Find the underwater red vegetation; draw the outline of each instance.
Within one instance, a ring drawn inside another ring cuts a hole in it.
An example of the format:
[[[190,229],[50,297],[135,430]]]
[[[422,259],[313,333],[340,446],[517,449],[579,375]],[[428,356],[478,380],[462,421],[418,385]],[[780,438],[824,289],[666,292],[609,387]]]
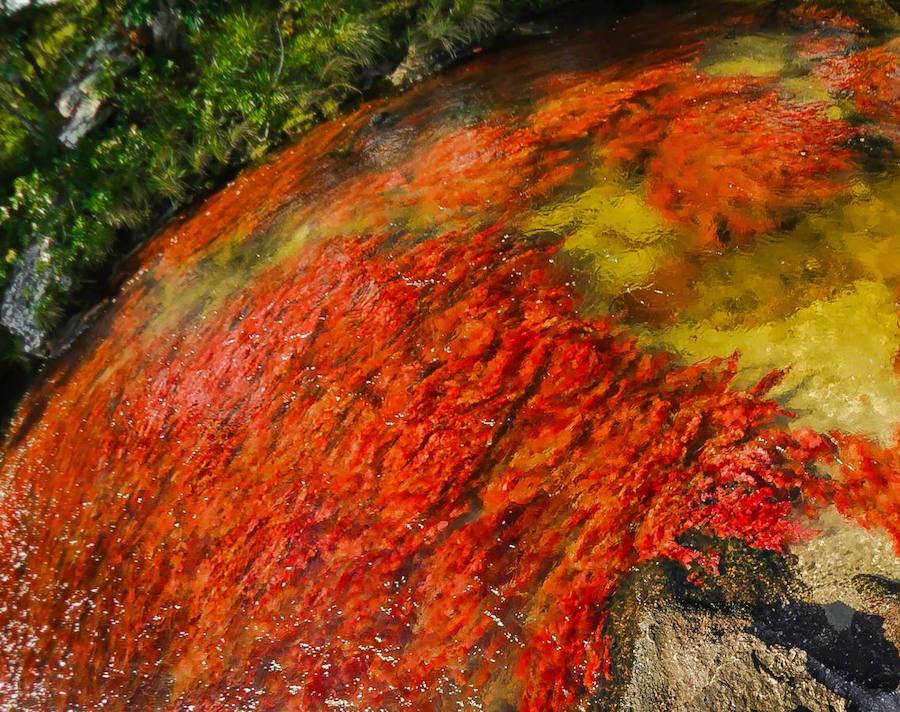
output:
[[[804,2],[785,13],[787,22],[792,25],[796,25],[803,29],[810,29],[833,33],[837,31],[860,34],[865,33],[864,27],[856,20],[844,14],[832,7],[821,7],[811,2]]]
[[[803,32],[797,40],[797,50],[802,56],[811,61],[810,72],[835,94],[851,101],[859,115],[875,126],[875,131],[895,142],[900,139],[900,41],[896,38],[874,44],[867,30],[858,23],[832,10],[822,10],[812,5],[793,12],[792,20],[799,23]]]
[[[732,238],[741,241],[776,227],[794,209],[817,204],[836,195],[843,187],[842,177],[852,170],[851,153],[844,145],[855,132],[847,123],[825,119],[822,105],[789,106],[770,90],[757,96],[726,92],[685,106],[689,107],[669,122],[669,129],[656,146],[656,153],[647,166],[650,202],[678,221],[692,224],[704,241],[726,243]]]
[[[717,244],[745,240],[775,227],[794,210],[832,198],[844,187],[842,179],[855,166],[846,144],[857,131],[847,123],[826,118],[823,104],[795,104],[782,97],[770,80],[747,77],[710,77],[697,68],[696,62],[678,60],[642,72],[633,79],[610,81],[608,70],[587,76],[540,105],[533,119],[536,129],[561,138],[592,135],[605,162],[643,167],[649,201],[671,219],[694,228],[702,244]]]
[[[900,41],[895,40],[884,45],[877,46],[844,56],[832,58],[816,68],[816,73],[836,89],[845,92],[854,102],[860,114],[875,121],[900,123]],[[894,138],[897,138],[897,127],[893,126]]]
[[[900,556],[900,444],[896,441],[890,446],[879,445],[862,436],[835,433],[830,437],[836,448],[826,459],[838,471],[834,479],[818,479],[810,483],[809,492],[823,503],[832,502],[842,515],[866,528],[885,531],[893,540],[896,551]]]
[[[807,465],[831,451],[824,438],[783,429],[780,409],[763,395],[768,383],[748,392],[731,389],[735,360],[676,367],[666,354],[645,354],[609,320],[586,321],[574,314],[573,296],[548,267],[556,245],[521,242],[494,228],[476,235],[450,235],[421,242],[405,237],[361,237],[330,241],[280,266],[194,328],[159,337],[141,360],[107,372],[109,341],[99,346],[77,378],[59,386],[40,429],[10,459],[18,489],[3,499],[5,561],[28,551],[14,585],[1,592],[0,627],[29,653],[0,662],[0,677],[38,700],[50,673],[67,705],[94,706],[104,697],[135,705],[204,709],[258,702],[258,709],[312,709],[341,698],[376,707],[421,709],[435,701],[473,698],[526,710],[561,710],[597,686],[610,662],[603,604],[635,564],[662,556],[714,573],[716,549],[692,549],[680,537],[691,529],[775,552],[803,535],[796,514],[806,488],[810,505],[822,495]],[[855,481],[844,490],[862,508],[870,501]],[[29,638],[44,624],[59,633]]]
[[[787,23],[799,32],[794,42],[794,47],[800,57],[814,61],[846,55],[855,50],[866,33],[865,29],[855,21],[833,10],[823,10],[815,7],[805,6],[788,14]]]
[[[567,149],[547,150],[546,141],[529,127],[516,127],[514,116],[496,115],[470,125],[443,127],[416,137],[409,150],[389,165],[367,173],[338,187],[329,197],[329,209],[326,214],[314,216],[317,226],[336,231],[354,220],[361,220],[369,230],[383,230],[400,216],[415,215],[418,220],[448,227],[464,225],[474,217],[493,216],[513,216],[525,210],[530,201],[546,195],[567,180],[579,165]]]
[[[331,122],[315,128],[303,142],[285,149],[268,161],[243,173],[225,187],[202,203],[202,212],[179,217],[169,225],[133,260],[144,267],[162,257],[162,265],[156,266],[156,277],[161,278],[173,271],[183,271],[196,260],[202,258],[205,250],[225,234],[243,238],[254,232],[285,204],[298,202],[303,196],[297,194],[303,184],[309,184],[312,176],[323,172],[322,157],[326,148],[342,134],[358,126],[366,112],[360,111],[341,122]]]

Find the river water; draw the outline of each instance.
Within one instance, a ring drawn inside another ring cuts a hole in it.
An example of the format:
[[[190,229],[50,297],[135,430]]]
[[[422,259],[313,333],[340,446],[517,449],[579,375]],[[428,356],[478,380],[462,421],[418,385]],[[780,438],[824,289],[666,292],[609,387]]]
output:
[[[896,597],[866,598],[845,582],[864,576],[896,586],[900,535],[900,401],[898,295],[900,284],[900,43],[829,9],[709,3],[704,9],[683,5],[595,23],[485,55],[398,98],[373,101],[246,173],[151,240],[134,262],[133,274],[96,323],[23,400],[3,450],[0,511],[0,709],[131,710],[422,709],[563,710],[612,696],[629,669],[617,602],[637,572],[659,565],[701,590],[714,586],[728,556],[772,566],[791,597],[820,604],[837,598],[883,619],[885,640],[900,643]]]

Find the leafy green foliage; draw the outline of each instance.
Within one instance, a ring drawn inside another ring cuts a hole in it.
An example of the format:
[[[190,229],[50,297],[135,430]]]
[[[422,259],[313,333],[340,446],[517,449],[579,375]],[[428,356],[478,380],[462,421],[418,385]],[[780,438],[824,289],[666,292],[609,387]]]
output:
[[[0,290],[7,281],[18,256],[37,240],[50,238],[54,286],[40,304],[38,318],[50,328],[71,306],[80,281],[109,262],[109,255],[155,227],[160,218],[216,186],[228,172],[262,157],[274,146],[339,112],[372,79],[400,60],[409,47],[452,54],[465,44],[481,41],[494,31],[503,17],[560,0],[263,0],[251,3],[232,0],[63,0],[53,5],[32,5],[14,13],[0,8],[0,102],[10,109],[0,115]],[[93,94],[114,110],[109,120],[69,149],[57,139],[64,122],[55,105],[61,91],[73,81],[91,45],[100,38],[135,60],[124,63],[106,59],[93,81]],[[11,340],[4,336],[4,349],[14,351]],[[168,39],[159,37],[160,27],[168,27]]]
[[[439,49],[453,56],[461,46],[481,41],[492,33],[500,20],[501,12],[501,0],[428,0],[421,11],[421,20],[413,29],[410,42],[418,48],[427,52]]]

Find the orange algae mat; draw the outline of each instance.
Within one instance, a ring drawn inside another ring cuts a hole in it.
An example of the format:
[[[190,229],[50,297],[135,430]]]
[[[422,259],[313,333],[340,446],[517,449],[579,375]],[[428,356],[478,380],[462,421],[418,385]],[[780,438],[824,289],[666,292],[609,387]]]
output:
[[[578,312],[579,292],[559,263],[560,239],[525,236],[513,226],[517,214],[557,193],[591,160],[638,171],[652,207],[696,237],[692,251],[750,241],[800,209],[839,195],[858,160],[851,139],[895,130],[883,82],[858,99],[859,111],[887,122],[856,125],[827,117],[817,104],[794,105],[767,78],[698,76],[703,38],[688,34],[685,52],[657,51],[649,67],[571,71],[534,79],[536,98],[521,114],[486,111],[460,126],[403,133],[415,120],[402,121],[363,172],[310,189],[321,172],[342,170],[331,150],[364,133],[367,109],[341,126],[325,126],[307,142],[239,181],[148,246],[140,270],[86,344],[51,369],[46,386],[26,399],[6,449],[0,504],[0,690],[16,709],[431,709],[441,705],[561,711],[586,700],[610,672],[612,642],[604,629],[609,598],[635,565],[660,558],[676,560],[698,578],[717,574],[717,547],[693,549],[682,536],[690,531],[776,553],[815,532],[807,519],[832,503],[848,518],[900,538],[900,454],[860,436],[790,428],[789,415],[765,395],[780,371],[748,391],[732,387],[739,358],[684,364],[670,354],[645,352],[614,318],[588,318]],[[321,234],[263,267],[219,301],[193,296],[192,285],[221,236],[276,232],[308,221]],[[823,72],[838,87],[884,73],[886,48],[865,49],[828,75],[831,56],[815,34],[829,21],[827,40],[858,29],[829,14],[795,17],[802,48],[817,47]],[[415,210],[445,215],[444,227],[417,231],[403,224]],[[601,147],[597,158],[572,143],[581,138]],[[347,235],[340,226],[361,220],[367,224]]]

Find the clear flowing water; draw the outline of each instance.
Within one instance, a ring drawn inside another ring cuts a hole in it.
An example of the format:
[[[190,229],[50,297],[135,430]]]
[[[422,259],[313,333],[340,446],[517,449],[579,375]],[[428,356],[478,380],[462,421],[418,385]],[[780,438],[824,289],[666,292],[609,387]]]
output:
[[[656,561],[672,561],[698,589],[712,584],[733,546],[776,563],[779,578],[811,600],[832,595],[855,573],[900,579],[895,547],[900,538],[900,404],[898,290],[900,285],[899,40],[812,5],[789,11],[758,4],[654,10],[490,54],[400,97],[372,102],[245,174],[152,240],[135,260],[133,275],[96,324],[23,401],[4,449],[0,510],[0,709],[569,709],[606,694],[622,665],[611,611],[616,594],[635,571]],[[884,619],[887,639],[900,644],[896,610]]]

